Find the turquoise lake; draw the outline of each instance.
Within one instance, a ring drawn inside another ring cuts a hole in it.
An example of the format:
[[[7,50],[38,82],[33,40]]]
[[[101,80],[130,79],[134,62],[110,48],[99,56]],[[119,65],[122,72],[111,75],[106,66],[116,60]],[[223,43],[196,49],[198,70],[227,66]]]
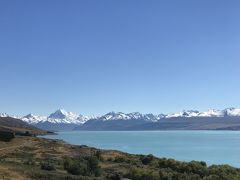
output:
[[[103,149],[107,149],[118,150],[134,154],[152,154],[158,157],[163,157],[177,159],[175,160],[188,161],[194,160],[205,161],[208,165],[215,164],[228,164],[236,167],[240,167],[240,131],[72,131],[68,132],[60,132],[56,135],[49,135],[43,137],[54,139],[61,139],[71,144],[80,145],[86,145]]]

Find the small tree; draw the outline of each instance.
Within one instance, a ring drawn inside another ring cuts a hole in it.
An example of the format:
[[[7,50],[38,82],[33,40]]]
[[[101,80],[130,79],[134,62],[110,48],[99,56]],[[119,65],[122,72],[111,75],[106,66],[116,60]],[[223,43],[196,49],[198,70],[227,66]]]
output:
[[[27,130],[24,134],[24,136],[31,136],[31,133],[28,131]]]
[[[4,141],[8,142],[12,140],[14,137],[15,139],[15,133],[13,132],[4,131],[0,131],[0,141]]]
[[[154,157],[152,154],[148,154],[150,155],[144,156],[140,158],[143,164],[146,165],[147,165],[153,161]]]

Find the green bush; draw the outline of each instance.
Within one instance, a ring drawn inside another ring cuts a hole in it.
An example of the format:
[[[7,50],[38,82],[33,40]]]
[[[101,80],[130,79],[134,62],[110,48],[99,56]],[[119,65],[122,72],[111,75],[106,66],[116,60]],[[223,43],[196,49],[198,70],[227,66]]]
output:
[[[128,162],[128,159],[126,157],[122,156],[119,156],[115,157],[114,163],[115,162],[119,163]]]
[[[115,173],[116,174],[111,174],[107,176],[107,179],[112,180],[121,180],[122,178],[123,177],[119,174]]]
[[[68,158],[66,158],[64,162],[64,169],[68,171],[70,174],[77,175],[88,175],[87,172],[87,167],[86,162],[81,162],[80,160],[76,160]]]
[[[0,131],[0,141],[10,142],[8,141],[11,141],[14,137],[15,139],[15,134],[12,132],[4,131]]]
[[[98,149],[95,153],[95,155],[98,159],[98,160],[102,161],[103,159],[101,153],[100,149],[99,151]]]
[[[31,133],[28,131],[27,131],[22,135],[27,136],[31,136]]]
[[[138,168],[134,168],[130,169],[130,171],[128,175],[128,179],[129,178],[133,180],[159,180],[160,178],[160,177],[159,173],[156,172],[148,169]]]
[[[196,174],[197,174],[201,176],[202,177],[206,175],[207,175],[207,167],[205,162],[192,161],[188,163],[184,162],[180,162],[172,159],[170,159],[163,158],[158,160],[158,164],[159,168],[168,168],[179,173],[184,173],[191,174],[189,173]]]
[[[147,165],[151,163],[153,161],[154,157],[152,154],[150,154],[146,156],[141,156],[140,159],[142,162],[142,164]]]
[[[42,162],[41,165],[41,169],[44,170],[51,171],[55,170],[55,166],[52,164],[48,162]]]
[[[99,161],[97,157],[95,156],[91,156],[87,158],[88,166],[88,172],[89,170],[90,174],[94,174],[96,176],[100,176],[101,172],[100,171],[99,164],[98,166]]]
[[[95,156],[88,156],[90,157],[81,158],[81,157],[73,159],[74,158],[65,158],[64,161],[64,169],[71,174],[75,175],[92,176],[92,175],[97,177],[101,175],[101,170],[98,164],[99,164],[99,161],[97,157]]]

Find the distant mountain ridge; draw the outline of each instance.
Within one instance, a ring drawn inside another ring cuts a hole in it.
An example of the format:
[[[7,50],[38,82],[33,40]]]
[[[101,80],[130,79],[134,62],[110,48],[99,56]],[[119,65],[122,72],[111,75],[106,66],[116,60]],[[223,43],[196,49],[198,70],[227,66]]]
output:
[[[46,122],[53,123],[74,124],[82,124],[88,120],[92,118],[92,117],[85,116],[81,115],[77,115],[71,112],[68,112],[63,109],[60,109],[56,111],[48,116],[42,116],[31,114],[29,114],[21,118],[24,121],[29,123],[30,124],[36,124],[41,122],[42,123]]]
[[[71,130],[75,128],[79,125],[81,125],[85,123],[87,121],[93,118],[94,118],[94,116],[90,116],[78,115],[74,113],[70,112],[65,111],[67,110],[62,109],[58,109],[58,110],[48,116],[41,116],[37,115],[29,114],[21,118],[22,120],[39,128],[52,131],[58,131]]]
[[[177,113],[167,114],[163,114],[155,115],[150,113],[148,114],[142,114],[138,112],[129,113],[117,112],[110,112],[104,115],[99,117],[95,116],[90,116],[78,115],[74,113],[65,111],[64,109],[59,109],[53,113],[48,116],[42,116],[31,114],[25,116],[20,118],[22,120],[30,124],[42,129],[49,130],[67,130],[80,129],[78,130],[85,129],[103,129],[108,124],[110,130],[112,126],[113,130],[117,128],[123,129],[131,126],[134,130],[134,126],[139,126],[139,124],[145,124],[160,123],[166,121],[166,122],[178,119],[186,119],[190,120],[195,119],[214,119],[212,118],[219,119],[229,117],[231,120],[231,117],[236,117],[236,119],[240,118],[240,108],[228,108],[223,110],[219,110],[211,109],[207,111],[201,112],[194,110],[190,110],[184,111]],[[15,116],[10,116],[5,113],[0,113],[0,117],[13,117]],[[113,127],[118,126],[120,127]],[[102,126],[102,128],[99,127]]]

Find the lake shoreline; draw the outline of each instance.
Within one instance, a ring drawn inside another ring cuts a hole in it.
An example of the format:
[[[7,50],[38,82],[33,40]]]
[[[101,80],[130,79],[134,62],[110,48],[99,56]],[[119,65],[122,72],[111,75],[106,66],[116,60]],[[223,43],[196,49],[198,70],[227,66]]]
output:
[[[235,167],[240,167],[240,163],[237,161],[238,159],[240,132],[238,131],[211,131],[206,130],[202,131],[141,131],[143,132],[135,131],[76,131],[58,132],[58,135],[43,136],[52,139],[60,139],[70,144],[77,145],[85,145],[102,149],[111,150],[112,149],[132,154],[152,154],[159,158],[163,157],[176,159],[176,160],[189,162],[192,160],[205,161],[208,165],[217,164],[229,164]],[[224,154],[230,154],[227,158]]]
[[[171,158],[158,158],[152,155],[131,154],[116,150],[111,150],[101,149],[83,145],[73,145],[62,140],[50,139],[44,137],[36,137],[16,136],[12,141],[4,143],[5,147],[4,151],[0,151],[0,155],[1,159],[0,164],[0,173],[9,179],[19,179],[23,180],[34,179],[39,180],[50,179],[89,180],[94,180],[108,179],[110,180],[126,178],[136,180],[146,178],[149,180],[178,178],[179,179],[222,179],[236,179],[240,178],[240,169],[227,165],[208,165],[203,161],[192,161],[190,162],[178,161]]]

